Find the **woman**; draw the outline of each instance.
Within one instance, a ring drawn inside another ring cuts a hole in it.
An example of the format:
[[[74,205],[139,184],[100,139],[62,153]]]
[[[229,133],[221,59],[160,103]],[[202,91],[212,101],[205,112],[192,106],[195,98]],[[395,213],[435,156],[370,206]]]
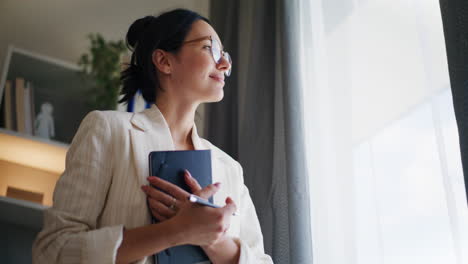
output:
[[[222,51],[219,38],[207,19],[191,11],[179,9],[155,17],[149,16],[133,22],[127,34],[127,43],[133,52],[130,65],[122,74],[124,101],[128,100],[140,89],[146,101],[155,102],[151,108],[136,114],[108,111],[93,111],[84,118],[67,154],[66,169],[55,187],[53,207],[45,212],[44,228],[37,237],[33,249],[33,259],[35,263],[152,263],[151,255],[176,245],[189,244],[200,245],[213,263],[272,263],[271,258],[264,253],[262,236],[255,210],[247,189],[243,183],[242,169],[239,163],[205,140],[198,137],[194,119],[196,109],[202,103],[220,101],[223,97],[224,76],[230,74],[231,64],[229,55]],[[148,177],[148,155],[151,150],[190,150],[195,149],[211,149],[212,155],[213,184],[202,189],[187,171],[185,178],[193,193],[206,198],[213,196],[215,204],[227,204],[221,208],[212,208],[193,205],[187,199],[189,194],[176,186],[155,177]],[[151,224],[151,215],[160,220],[159,224]],[[157,187],[150,188],[148,182]],[[166,194],[156,189],[164,190]]]

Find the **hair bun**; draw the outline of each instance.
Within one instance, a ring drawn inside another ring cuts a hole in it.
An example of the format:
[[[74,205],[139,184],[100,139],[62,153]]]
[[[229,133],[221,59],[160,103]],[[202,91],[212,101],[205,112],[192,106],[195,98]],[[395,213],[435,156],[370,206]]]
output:
[[[147,16],[136,20],[130,27],[127,33],[126,38],[127,44],[132,51],[135,47],[137,43],[142,36],[145,29],[147,29],[151,22],[157,19],[153,16]]]

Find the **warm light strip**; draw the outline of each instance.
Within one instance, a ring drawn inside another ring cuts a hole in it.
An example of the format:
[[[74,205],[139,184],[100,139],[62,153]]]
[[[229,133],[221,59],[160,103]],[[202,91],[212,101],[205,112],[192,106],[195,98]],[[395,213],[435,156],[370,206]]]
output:
[[[50,144],[31,139],[4,133],[0,133],[0,159],[26,166],[61,174],[65,168],[65,159],[67,148],[65,144],[61,146],[58,144]]]

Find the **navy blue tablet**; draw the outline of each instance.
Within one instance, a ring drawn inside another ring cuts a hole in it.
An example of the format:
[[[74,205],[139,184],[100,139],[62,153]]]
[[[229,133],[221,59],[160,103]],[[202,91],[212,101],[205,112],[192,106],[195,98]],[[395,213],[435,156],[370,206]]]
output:
[[[184,171],[186,168],[198,182],[202,188],[212,183],[211,150],[192,150],[190,151],[154,151],[149,154],[149,168],[150,176],[156,176],[172,183],[191,193],[191,190],[185,182],[184,175]],[[189,245],[182,245],[173,247],[154,255],[155,260],[159,264],[180,264],[211,263],[203,250],[199,246]],[[153,218],[154,223],[158,220]],[[213,202],[212,197],[209,202]]]

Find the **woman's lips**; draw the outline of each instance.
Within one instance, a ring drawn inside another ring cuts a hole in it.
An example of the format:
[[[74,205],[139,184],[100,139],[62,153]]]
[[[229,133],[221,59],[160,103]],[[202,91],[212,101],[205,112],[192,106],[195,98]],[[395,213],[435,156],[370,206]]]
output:
[[[209,77],[219,82],[224,83],[224,78],[223,77],[215,76],[211,76]]]

